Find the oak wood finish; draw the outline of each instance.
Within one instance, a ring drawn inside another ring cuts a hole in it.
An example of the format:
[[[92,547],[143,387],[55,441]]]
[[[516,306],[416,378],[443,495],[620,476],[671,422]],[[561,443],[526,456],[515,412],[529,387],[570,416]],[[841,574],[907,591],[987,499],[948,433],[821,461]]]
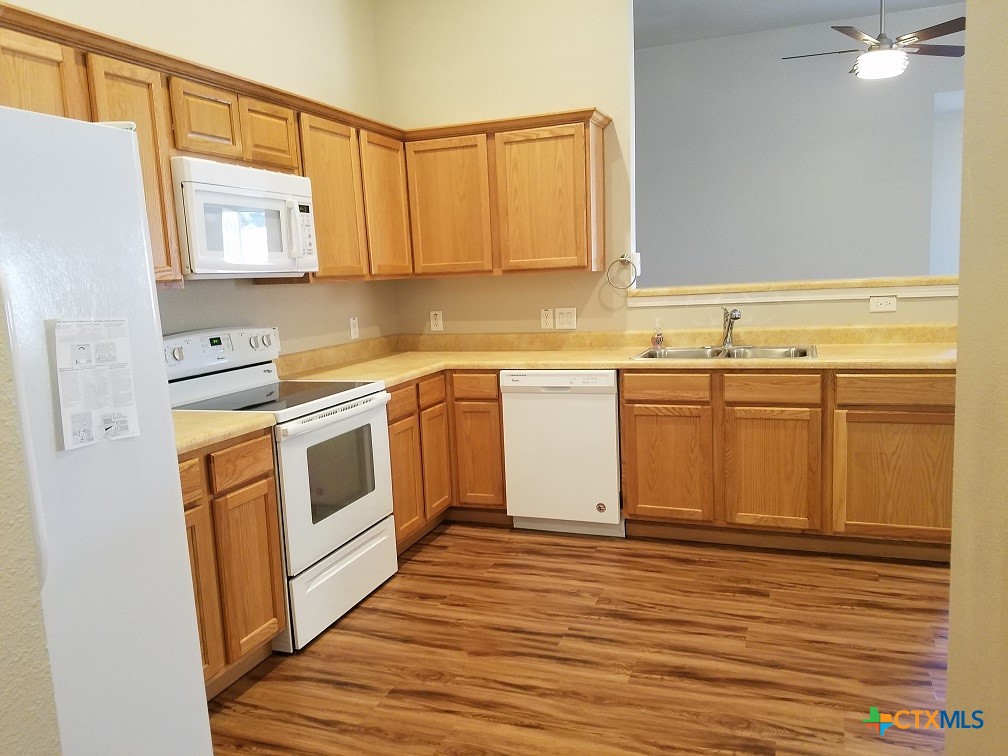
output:
[[[741,525],[796,529],[818,529],[820,525],[821,501],[820,476],[821,452],[821,411],[817,409],[765,407],[725,407],[724,412],[723,455],[725,512],[727,521]]]
[[[536,129],[495,133],[496,166],[501,266],[503,270],[524,270],[566,268],[583,268],[588,266],[588,224],[587,165],[584,123]]]
[[[172,77],[169,81],[175,144],[178,149],[213,156],[229,158],[241,158],[243,151],[238,99],[237,94],[216,87],[212,87],[178,77]]]
[[[238,100],[242,138],[242,156],[247,160],[283,169],[287,169],[296,171],[300,169],[300,156],[296,115],[291,108],[250,97],[239,95]]]
[[[163,73],[99,55],[88,55],[87,66],[94,119],[105,121],[131,121],[135,123],[148,219],[155,279],[160,282],[182,281],[175,219],[175,210],[169,162],[170,154],[169,124],[167,114],[167,92]]]
[[[439,403],[443,403],[446,399],[447,392],[445,375],[442,373],[435,376],[419,381],[418,383],[419,405],[421,409],[425,409]]]
[[[393,509],[397,543],[404,541],[422,527],[425,521],[423,468],[421,460],[421,442],[419,417],[415,414],[389,424],[388,428],[392,477]]]
[[[184,510],[199,505],[201,498],[205,497],[206,481],[202,457],[198,457],[178,463]]]
[[[427,519],[437,516],[451,505],[452,499],[450,433],[449,415],[446,402],[442,402],[420,411],[420,434],[422,446],[422,469],[424,512]]]
[[[711,373],[633,373],[621,371],[621,396],[625,401],[706,403],[711,401]]]
[[[452,273],[490,271],[493,267],[491,243],[489,174],[486,135],[478,135],[412,142],[406,144],[406,155],[414,265],[415,273]]]
[[[647,404],[624,404],[621,412],[622,428],[621,438],[622,476],[625,514],[629,517],[650,517],[696,521],[711,521],[713,517],[713,430],[711,406]]]
[[[499,394],[498,374],[494,372],[457,372],[452,374],[452,394],[455,399],[489,399],[498,400]]]
[[[232,488],[267,474],[271,474],[274,470],[273,449],[272,440],[269,434],[208,454],[212,492],[218,493]]]
[[[303,113],[299,118],[303,153],[304,175],[311,179],[315,228],[319,265],[315,278],[364,278],[369,272],[363,188],[361,176],[360,151],[357,130],[334,121]]]
[[[822,378],[817,373],[786,374],[729,373],[723,377],[723,395],[725,403],[784,403],[808,405],[817,405],[821,404]]]
[[[390,397],[387,407],[387,414],[390,422],[400,419],[409,415],[413,415],[417,413],[418,409],[417,386],[414,382],[389,389]]]
[[[58,116],[88,120],[90,113],[86,75],[82,56],[72,49],[50,41],[0,28],[0,105]]]
[[[949,542],[951,533],[952,471],[954,432],[954,414],[949,412],[863,411],[839,410],[834,413],[833,446],[833,531],[841,533],[941,542]]]
[[[870,374],[836,374],[836,399],[838,406],[864,405],[887,406],[932,406],[953,407],[955,403],[955,374],[917,373],[884,375]]]
[[[453,405],[453,421],[455,448],[454,456],[457,498],[457,503],[468,506],[500,508],[505,507],[503,464],[503,438],[501,418],[501,406],[499,401],[458,400],[457,395]]]
[[[185,524],[200,640],[204,681],[209,681],[223,670],[227,662],[225,650],[214,537],[214,531],[209,502],[204,492],[185,513]]]
[[[883,741],[863,722],[872,704],[889,713],[904,708],[936,709],[945,706],[948,570],[942,567],[651,541],[579,537],[453,524],[436,529],[404,556],[397,574],[300,654],[273,658],[211,703],[211,726],[216,753],[659,753],[864,753],[943,749],[942,729],[888,730]]]
[[[215,497],[212,502],[218,550],[218,569],[222,600],[227,657],[229,664],[277,635],[287,623],[281,572],[280,543],[275,478],[269,476],[230,493]]]
[[[375,276],[402,276],[412,273],[413,265],[404,143],[400,141],[362,130],[359,135],[365,210],[371,274]]]
[[[595,109],[580,109],[582,110],[565,111],[458,124],[451,124],[405,131],[402,137],[408,141],[426,140],[480,134],[492,135],[499,132],[553,127],[569,125],[573,123],[589,123],[603,130],[613,121],[610,117]]]

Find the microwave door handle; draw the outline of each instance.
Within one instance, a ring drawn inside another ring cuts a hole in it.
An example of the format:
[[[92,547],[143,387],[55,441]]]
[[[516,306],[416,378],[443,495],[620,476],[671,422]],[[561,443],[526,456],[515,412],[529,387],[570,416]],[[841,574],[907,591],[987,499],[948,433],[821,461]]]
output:
[[[295,259],[302,257],[302,246],[300,216],[298,204],[292,200],[287,200],[286,205],[288,216],[290,243],[289,257]]]

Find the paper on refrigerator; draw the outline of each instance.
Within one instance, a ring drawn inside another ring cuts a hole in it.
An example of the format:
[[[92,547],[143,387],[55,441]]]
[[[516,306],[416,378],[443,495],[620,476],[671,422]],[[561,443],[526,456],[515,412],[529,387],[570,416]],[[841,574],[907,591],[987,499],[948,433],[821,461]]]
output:
[[[68,450],[100,442],[139,435],[139,429],[131,359],[128,327],[126,319],[111,320],[57,321],[55,325],[55,348],[58,388],[64,444],[64,449]]]

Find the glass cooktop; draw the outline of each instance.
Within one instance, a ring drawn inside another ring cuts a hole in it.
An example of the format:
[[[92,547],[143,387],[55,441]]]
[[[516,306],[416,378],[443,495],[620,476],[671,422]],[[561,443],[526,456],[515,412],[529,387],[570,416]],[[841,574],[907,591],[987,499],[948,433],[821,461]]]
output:
[[[279,412],[332,396],[334,405],[340,403],[339,394],[368,386],[371,382],[350,382],[281,381],[271,384],[207,399],[174,408],[182,410],[244,411]]]

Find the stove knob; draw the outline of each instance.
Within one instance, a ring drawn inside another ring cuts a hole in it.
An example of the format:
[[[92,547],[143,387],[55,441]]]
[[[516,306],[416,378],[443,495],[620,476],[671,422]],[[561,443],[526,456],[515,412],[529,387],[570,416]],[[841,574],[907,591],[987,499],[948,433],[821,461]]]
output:
[[[260,338],[258,335],[254,335],[249,339],[250,345],[253,349],[260,349]]]
[[[261,342],[264,347],[268,347],[271,346],[272,342],[271,336],[267,333],[264,333],[261,338]]]
[[[180,361],[184,360],[184,348],[180,346],[173,348],[172,352],[172,356],[176,361]]]

